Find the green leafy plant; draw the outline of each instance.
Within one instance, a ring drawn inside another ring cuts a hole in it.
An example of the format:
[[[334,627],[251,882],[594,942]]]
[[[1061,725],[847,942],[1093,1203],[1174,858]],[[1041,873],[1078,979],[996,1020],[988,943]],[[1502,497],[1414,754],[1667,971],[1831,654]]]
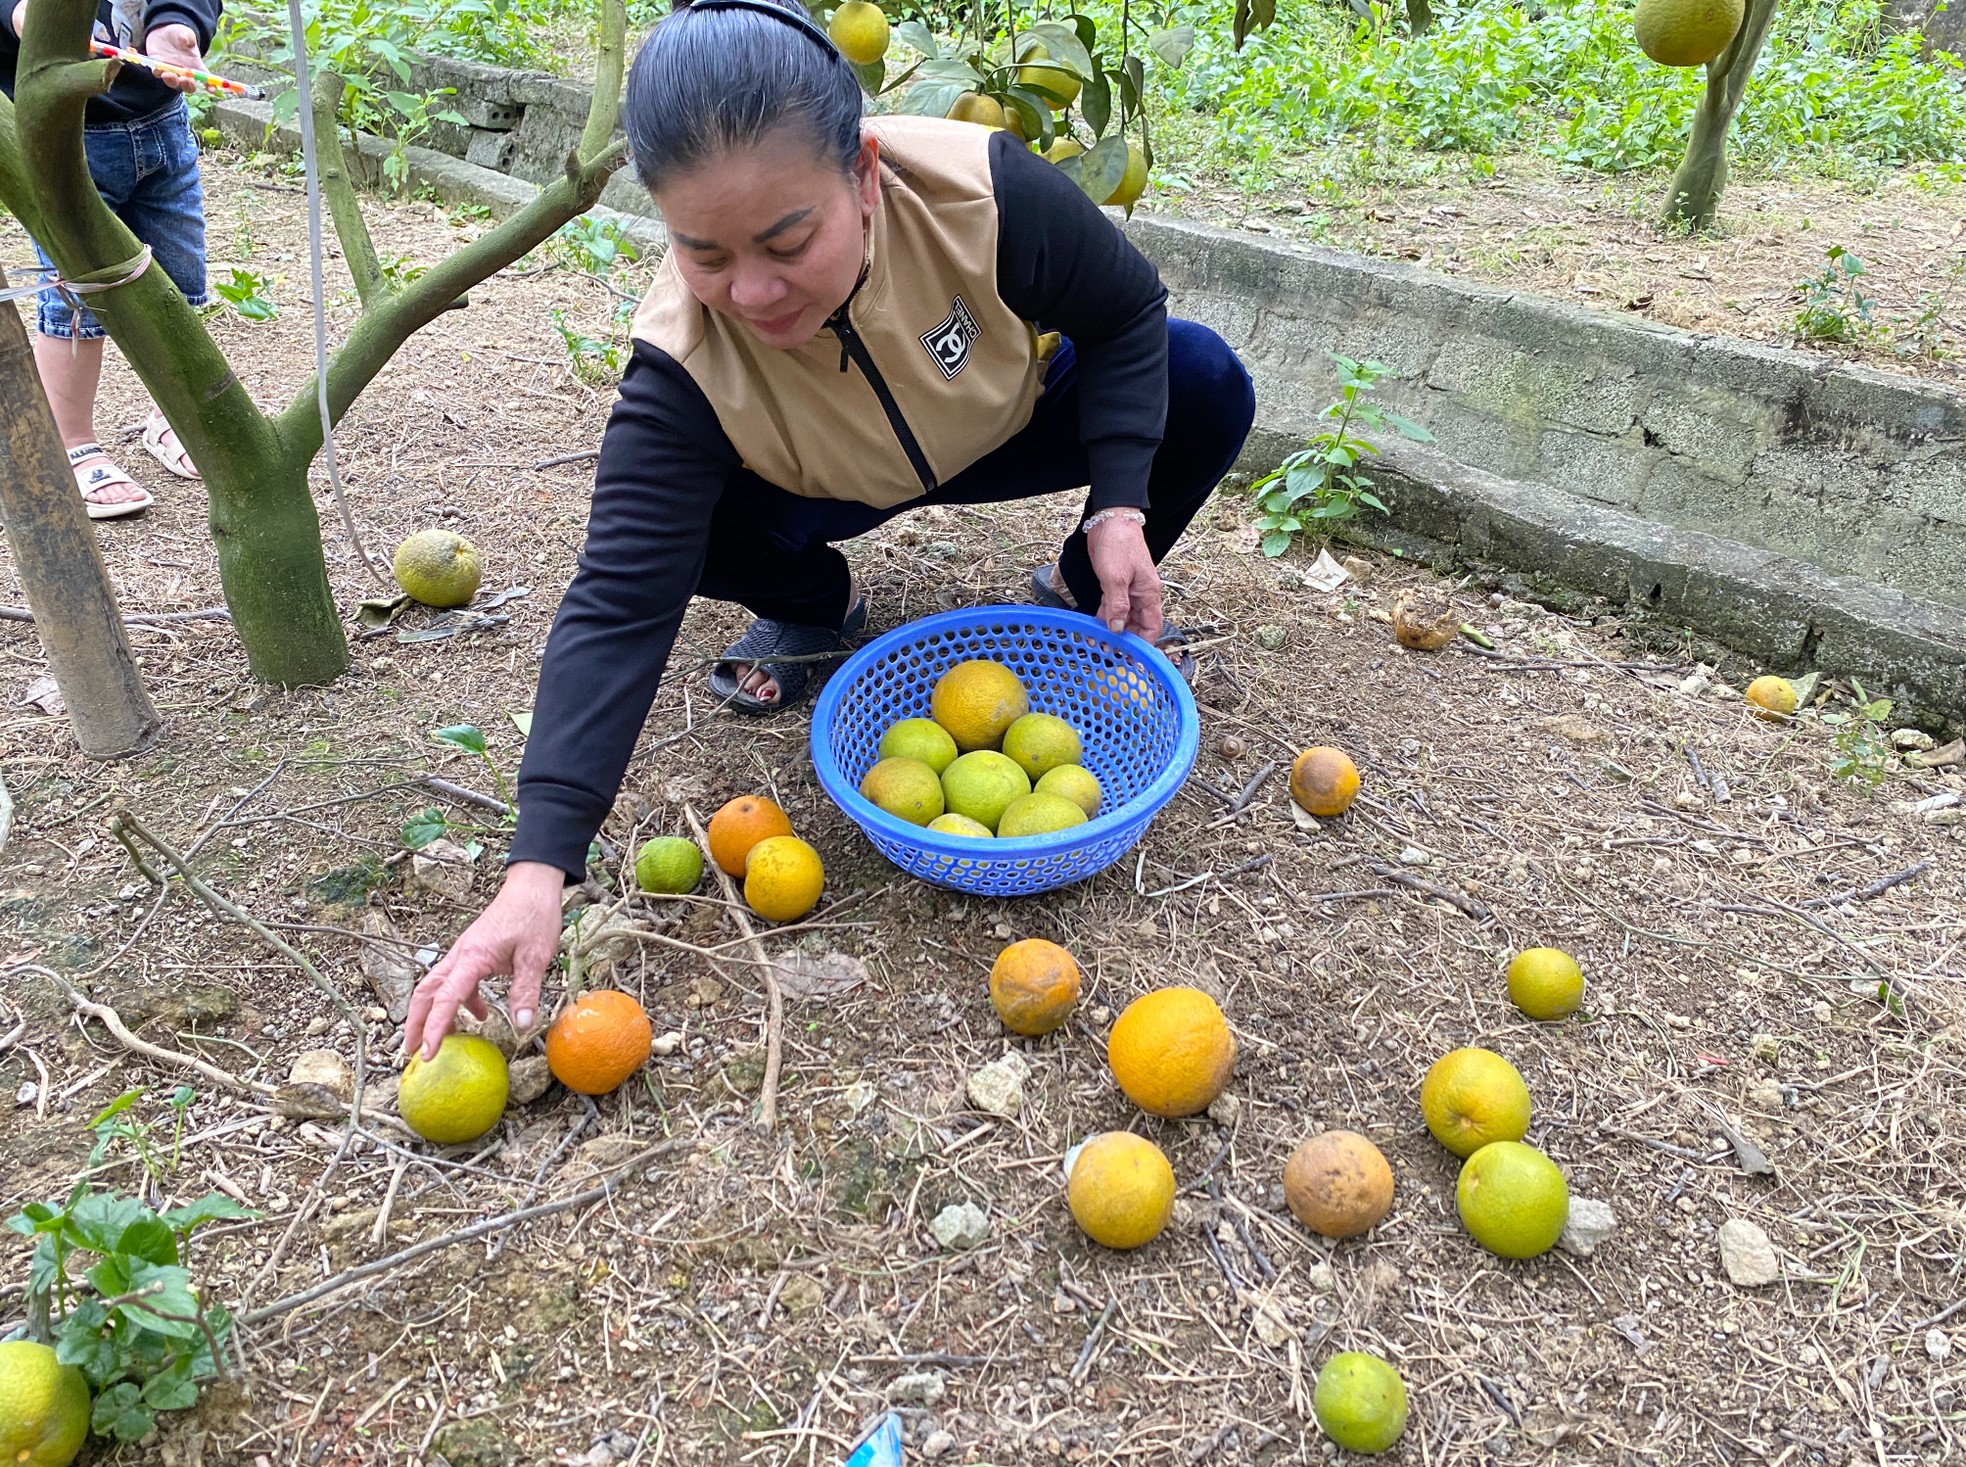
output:
[[[1822,722],[1831,727],[1834,752],[1831,762],[1831,776],[1841,780],[1879,785],[1887,778],[1892,758],[1892,751],[1884,726],[1893,709],[1893,701],[1885,698],[1872,698],[1853,677],[1851,709],[1827,711],[1819,715]]]
[[[97,1138],[87,1164],[92,1170],[119,1143],[127,1145],[153,1183],[160,1183],[178,1169],[186,1113],[196,1094],[189,1086],[176,1087],[166,1104],[172,1115],[169,1155],[164,1155],[153,1124],[136,1113],[135,1106],[146,1092],[140,1088],[124,1092],[88,1123],[88,1128]]]
[[[382,163],[383,174],[391,192],[401,193],[408,180],[408,150],[420,138],[428,133],[433,123],[442,122],[462,127],[469,125],[465,117],[453,109],[436,105],[441,98],[454,95],[455,88],[444,88],[425,94],[390,89],[382,94],[392,113],[387,126],[393,147]]]
[[[1329,354],[1337,373],[1340,394],[1319,416],[1332,424],[1251,487],[1258,511],[1255,526],[1262,534],[1262,553],[1272,557],[1283,554],[1297,534],[1317,527],[1328,528],[1357,517],[1364,508],[1387,512],[1357,469],[1363,460],[1380,452],[1376,444],[1361,434],[1390,428],[1417,442],[1433,440],[1427,429],[1378,405],[1368,396],[1391,369],[1382,364]]]
[[[636,262],[640,257],[639,250],[613,221],[586,215],[566,223],[551,239],[550,247],[575,269],[606,277],[618,261]]]
[[[127,1443],[148,1435],[158,1413],[195,1406],[203,1383],[225,1372],[224,1346],[234,1324],[224,1306],[204,1301],[184,1261],[194,1231],[211,1222],[260,1216],[225,1196],[213,1193],[185,1206],[158,1213],[138,1199],[105,1190],[91,1190],[85,1182],[60,1203],[31,1203],[6,1221],[7,1229],[35,1240],[26,1288],[30,1320],[45,1321],[44,1333],[63,1363],[81,1368],[94,1396],[92,1429]],[[76,1277],[70,1264],[93,1259]]]
[[[450,828],[450,823],[442,811],[435,807],[427,807],[402,824],[399,833],[402,844],[407,849],[413,851],[422,849],[444,836]]]
[[[501,798],[511,811],[505,818],[509,822],[515,820],[517,806],[506,780],[489,753],[488,741],[483,731],[475,725],[462,724],[436,729],[431,735],[434,740],[463,750],[474,755],[483,763],[495,785]]]
[[[549,313],[549,318],[557,331],[571,360],[574,376],[591,386],[604,386],[619,379],[622,369],[624,352],[620,344],[612,340],[604,341],[586,334],[568,323],[561,308],[555,306]]]
[[[279,309],[266,293],[271,287],[271,280],[235,266],[226,279],[213,282],[212,289],[244,319],[260,322],[275,320]]]
[[[1826,263],[1820,274],[1798,284],[1804,300],[1794,319],[1797,336],[1814,342],[1852,343],[1874,333],[1873,300],[1863,294],[1857,282],[1867,273],[1861,259],[1839,244],[1826,250]]]

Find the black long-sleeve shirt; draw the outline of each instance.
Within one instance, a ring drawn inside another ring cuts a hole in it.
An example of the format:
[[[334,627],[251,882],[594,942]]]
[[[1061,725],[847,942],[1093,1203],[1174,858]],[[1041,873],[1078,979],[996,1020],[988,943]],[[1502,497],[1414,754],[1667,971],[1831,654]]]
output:
[[[638,340],[603,440],[585,546],[545,648],[530,738],[519,775],[519,821],[509,859],[552,864],[576,877],[584,873],[588,846],[614,799],[704,564],[713,512],[740,459],[703,392],[685,369],[664,352]],[[1167,342],[1164,290],[1153,267],[1072,181],[1005,132],[992,139],[989,164],[998,211],[997,288],[1002,301],[1024,320],[1069,337],[1077,353],[1082,432],[1091,471],[1093,507],[1146,506],[1148,476],[1165,422]]]
[[[201,52],[209,51],[223,7],[222,0],[151,0],[146,4],[101,0],[93,33],[96,38],[127,49],[142,50],[142,36],[165,25],[182,24],[196,32]],[[161,110],[180,94],[145,69],[124,65],[106,94],[90,99],[84,112],[87,125],[103,125],[135,121]],[[10,99],[14,94],[20,41],[11,24],[16,0],[0,0],[0,87]]]

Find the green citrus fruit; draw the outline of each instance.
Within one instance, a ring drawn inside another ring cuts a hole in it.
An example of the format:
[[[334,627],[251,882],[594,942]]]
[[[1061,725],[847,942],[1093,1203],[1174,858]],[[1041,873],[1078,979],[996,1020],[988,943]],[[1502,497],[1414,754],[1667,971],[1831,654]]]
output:
[[[975,820],[960,814],[946,813],[928,823],[927,828],[934,831],[973,838],[993,838],[994,833],[986,826]]]
[[[1061,163],[1068,158],[1081,155],[1085,150],[1079,142],[1067,136],[1061,135],[1055,138],[1051,146],[1043,151],[1042,155],[1046,160],[1055,164]]]
[[[1679,67],[1701,66],[1719,57],[1741,28],[1745,11],[1744,0],[1639,0],[1634,15],[1635,35],[1641,50],[1651,59],[1663,65]]]
[[[955,759],[959,752],[949,732],[933,720],[925,718],[911,718],[900,721],[887,730],[880,741],[878,751],[880,759],[899,758],[913,759],[927,764],[939,777]]]
[[[62,1365],[51,1347],[26,1340],[0,1341],[0,1463],[8,1467],[68,1467],[79,1452],[89,1432],[91,1401],[85,1378],[77,1367]]]
[[[1082,744],[1079,734],[1069,723],[1052,715],[1032,713],[1015,720],[1003,734],[1002,752],[1015,761],[1033,782],[1053,768],[1078,764],[1082,756]]]
[[[1071,763],[1048,770],[1039,777],[1034,786],[1034,792],[1062,796],[1079,806],[1089,820],[1099,812],[1103,799],[1103,793],[1097,778],[1080,766]]]
[[[411,1058],[402,1075],[398,1091],[398,1114],[411,1129],[427,1140],[450,1146],[475,1140],[493,1128],[502,1116],[508,1093],[508,1072],[505,1058],[494,1044],[481,1036],[453,1033],[444,1038],[434,1059],[424,1062],[420,1051]]]
[[[1464,1159],[1491,1142],[1520,1140],[1528,1128],[1531,1110],[1529,1092],[1519,1072],[1501,1056],[1481,1048],[1463,1048],[1445,1055],[1428,1070],[1420,1091],[1420,1106],[1429,1131],[1449,1150]]]
[[[1376,1455],[1389,1449],[1403,1433],[1408,1413],[1406,1390],[1397,1371],[1383,1359],[1363,1352],[1346,1352],[1334,1356],[1320,1369],[1313,1394],[1313,1411],[1323,1433],[1344,1450]]]
[[[935,770],[924,762],[910,758],[884,758],[873,766],[863,778],[859,788],[861,795],[887,813],[920,827],[944,814],[945,804],[942,786]]]
[[[481,583],[481,565],[478,551],[469,541],[449,530],[427,529],[414,533],[399,544],[393,557],[393,570],[400,587],[415,600],[434,607],[447,608],[463,606],[475,596]]]
[[[828,27],[828,35],[843,55],[856,64],[869,65],[882,59],[889,45],[889,22],[880,7],[869,0],[848,0],[834,12]]]
[[[1028,63],[1018,69],[1018,85],[1027,88],[1036,88],[1052,110],[1062,110],[1078,98],[1083,80],[1071,71],[1051,60],[1048,49],[1041,45],[1034,45],[1028,51],[1024,60]]]
[[[672,836],[654,838],[644,843],[637,854],[635,872],[638,885],[643,892],[669,894],[686,894],[695,889],[702,875],[703,863],[701,851],[693,840]]]
[[[984,749],[962,755],[945,770],[941,781],[948,812],[969,817],[994,832],[1005,811],[1013,801],[1032,792],[1029,779],[1015,762],[1000,752]]]
[[[1078,805],[1060,795],[1032,793],[1015,800],[1006,808],[998,824],[997,833],[1000,837],[1009,838],[1057,832],[1086,822],[1085,813]]]
[[[1462,1223],[1472,1237],[1490,1251],[1507,1258],[1532,1258],[1547,1251],[1558,1241],[1567,1220],[1569,1201],[1567,1185],[1559,1168],[1542,1151],[1518,1141],[1498,1141],[1481,1148],[1464,1162],[1457,1185],[1456,1204]]]
[[[1576,960],[1563,951],[1552,948],[1532,948],[1518,953],[1509,964],[1507,978],[1511,1001],[1528,1017],[1539,1020],[1557,1020],[1575,1013],[1581,1003],[1584,991],[1584,979]]]
[[[986,94],[967,92],[958,97],[946,115],[949,119],[977,124],[989,128],[1001,129],[1005,127],[1006,113],[1000,102]]]

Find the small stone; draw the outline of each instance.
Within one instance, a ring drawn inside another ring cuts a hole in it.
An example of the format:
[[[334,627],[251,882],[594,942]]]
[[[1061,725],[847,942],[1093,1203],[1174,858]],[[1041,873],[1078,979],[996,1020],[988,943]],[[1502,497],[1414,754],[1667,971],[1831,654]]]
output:
[[[463,1010],[458,1013],[458,1025],[461,1032],[478,1035],[493,1044],[509,1060],[518,1055],[521,1047],[519,1038],[505,1012],[500,1007],[490,1006],[486,1018],[481,1021]]]
[[[987,1240],[990,1232],[988,1217],[975,1203],[965,1202],[945,1207],[931,1222],[930,1229],[940,1246],[947,1250],[958,1251],[974,1248]]]
[[[1812,1017],[1819,1023],[1827,1025],[1833,1022],[1834,1012],[1832,1007],[1827,1001],[1818,1001],[1811,1009]]]
[[[921,1456],[926,1460],[938,1460],[956,1449],[957,1441],[953,1434],[945,1429],[938,1429],[927,1436],[922,1442],[919,1449]]]
[[[1707,692],[1712,685],[1711,681],[1703,671],[1696,671],[1684,679],[1679,686],[1679,692],[1688,697],[1698,697]]]
[[[1746,1103],[1750,1108],[1768,1114],[1779,1114],[1786,1106],[1780,1084],[1772,1079],[1763,1079],[1752,1085],[1746,1095]]]
[[[1433,859],[1430,853],[1416,846],[1408,846],[1403,848],[1399,854],[1399,860],[1402,865],[1420,867],[1429,865]]]
[[[305,1032],[308,1037],[318,1037],[326,1033],[330,1027],[330,1021],[324,1016],[317,1016],[306,1025]]]
[[[1335,1272],[1329,1263],[1320,1262],[1311,1265],[1306,1274],[1306,1284],[1313,1292],[1329,1294],[1336,1288]]]
[[[1257,640],[1264,649],[1272,651],[1278,650],[1285,644],[1286,632],[1282,626],[1270,624],[1257,627]]]
[[[779,1294],[779,1303],[789,1317],[798,1318],[814,1313],[825,1303],[825,1292],[820,1282],[809,1274],[795,1273],[788,1277]]]
[[[15,1103],[17,1107],[24,1107],[34,1104],[39,1093],[39,1087],[35,1081],[24,1081],[17,1091]]]
[[[683,1044],[683,1035],[677,1031],[669,1031],[655,1038],[651,1044],[651,1053],[660,1057],[667,1057],[675,1054]]]
[[[1294,1337],[1294,1332],[1275,1301],[1261,1300],[1255,1303],[1252,1309],[1252,1323],[1256,1334],[1263,1344],[1272,1348],[1279,1348]]]
[[[1616,1230],[1616,1216],[1610,1205],[1603,1201],[1573,1196],[1570,1201],[1568,1218],[1557,1245],[1572,1257],[1589,1258],[1597,1247],[1612,1237]]]
[[[1779,1259],[1765,1231],[1755,1223],[1741,1219],[1730,1219],[1717,1230],[1717,1240],[1723,1267],[1731,1281],[1738,1287],[1753,1288],[1776,1282],[1783,1275]]]
[[[1672,803],[1675,808],[1684,811],[1696,810],[1702,807],[1702,797],[1696,792],[1686,789],[1681,789],[1673,795]]]
[[[1774,1036],[1767,1033],[1758,1033],[1751,1039],[1751,1052],[1754,1058],[1770,1065],[1777,1063],[1780,1058],[1780,1041]]]
[[[1208,1118],[1220,1125],[1232,1128],[1240,1114],[1241,1101],[1235,1094],[1225,1092],[1214,1100],[1207,1108]]]
[[[552,1082],[553,1078],[545,1055],[523,1055],[508,1066],[508,1102],[517,1105],[531,1104],[545,1094]]]
[[[720,980],[706,976],[692,980],[686,1002],[690,1008],[709,1008],[721,999],[726,991],[726,987]]]
[[[568,941],[576,948],[590,972],[598,972],[606,965],[630,957],[638,950],[639,944],[633,930],[635,925],[626,915],[598,906],[589,906],[582,910]]]
[[[1951,1351],[1951,1341],[1944,1330],[1934,1327],[1927,1331],[1924,1338],[1924,1348],[1929,1358],[1936,1363],[1943,1363],[1949,1358]]]
[[[941,1373],[932,1370],[900,1376],[889,1387],[889,1399],[895,1402],[934,1406],[946,1396],[946,1383]]]
[[[871,1082],[859,1081],[847,1087],[843,1095],[843,1100],[853,1114],[857,1116],[862,1114],[878,1100],[878,1089]]]
[[[411,855],[411,884],[427,891],[445,901],[461,904],[469,900],[473,881],[471,859],[463,848],[448,840],[438,839]]]
[[[1902,752],[1929,752],[1936,748],[1936,740],[1921,730],[1915,728],[1908,727],[1895,730],[1890,737],[1893,747]]]
[[[1356,555],[1344,557],[1341,562],[1342,567],[1349,573],[1356,584],[1362,587],[1369,585],[1375,573],[1374,565]]]
[[[1030,1073],[1030,1067],[1019,1052],[1010,1051],[996,1061],[982,1067],[970,1076],[967,1087],[967,1099],[976,1110],[1008,1119],[1020,1114],[1024,1100],[1023,1086]]]
[[[288,1084],[300,1086],[311,1085],[321,1087],[342,1101],[350,1100],[353,1089],[353,1076],[347,1064],[336,1051],[329,1049],[314,1049],[301,1052],[292,1063]]]

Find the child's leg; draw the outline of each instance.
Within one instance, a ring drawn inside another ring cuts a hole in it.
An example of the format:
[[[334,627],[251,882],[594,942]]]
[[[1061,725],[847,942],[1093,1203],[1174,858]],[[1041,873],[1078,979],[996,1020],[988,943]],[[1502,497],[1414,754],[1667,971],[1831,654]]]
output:
[[[33,342],[36,366],[66,448],[74,448],[94,441],[93,411],[104,357],[104,343],[102,337],[68,339],[37,333]]]
[[[116,211],[140,241],[152,247],[154,267],[163,269],[194,308],[207,302],[204,214],[197,145],[184,104],[180,101],[131,128],[137,173],[132,190]],[[197,470],[161,414],[154,411],[144,436],[145,446],[162,465],[179,477],[198,478]]]

